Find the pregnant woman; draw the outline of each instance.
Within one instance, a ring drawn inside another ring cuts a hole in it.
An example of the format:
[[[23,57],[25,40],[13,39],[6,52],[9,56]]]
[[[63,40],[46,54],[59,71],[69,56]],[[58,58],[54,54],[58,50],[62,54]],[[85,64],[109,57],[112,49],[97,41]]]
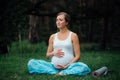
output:
[[[84,75],[86,75],[91,72],[90,68],[84,63],[80,62],[77,61],[80,59],[80,47],[79,40],[77,34],[69,30],[68,28],[70,20],[70,16],[65,12],[61,12],[57,14],[56,22],[57,28],[60,30],[56,33],[51,35],[49,41],[48,49],[46,55],[46,57],[51,59],[51,62],[48,62],[43,60],[31,59],[28,63],[28,67],[29,73],[34,74],[32,73],[41,74],[50,74],[67,75],[81,75],[79,76]]]

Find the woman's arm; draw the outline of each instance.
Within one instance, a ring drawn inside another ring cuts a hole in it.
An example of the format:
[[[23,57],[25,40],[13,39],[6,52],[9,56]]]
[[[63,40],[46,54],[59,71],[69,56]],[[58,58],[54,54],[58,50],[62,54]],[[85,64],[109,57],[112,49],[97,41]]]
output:
[[[80,45],[78,35],[75,33],[74,32],[72,37],[73,45],[73,50],[74,48],[75,57],[73,61],[74,62],[78,61],[80,58]]]
[[[53,43],[54,35],[51,35],[49,39],[47,52],[46,55],[47,58],[49,58],[49,57],[54,55],[53,50]]]
[[[66,65],[68,66],[73,63],[79,60],[80,58],[80,45],[78,35],[75,33],[73,33],[72,36],[72,41],[74,52],[75,57],[74,57],[72,61],[68,64]]]

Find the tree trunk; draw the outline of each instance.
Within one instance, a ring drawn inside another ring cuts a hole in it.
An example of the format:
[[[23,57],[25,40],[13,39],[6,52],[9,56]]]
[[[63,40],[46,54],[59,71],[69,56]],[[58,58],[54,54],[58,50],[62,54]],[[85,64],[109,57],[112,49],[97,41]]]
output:
[[[30,15],[29,18],[30,16],[29,25],[29,34],[28,38],[31,43],[39,42],[40,41],[40,37],[39,32],[40,34],[39,29],[39,25],[38,20],[39,22],[39,17],[34,15]]]
[[[50,33],[49,22],[49,17],[47,16],[45,16],[45,21],[46,31],[45,35],[46,35],[45,41],[48,45],[48,41]]]
[[[100,41],[101,45],[100,43],[100,48],[104,50],[106,49],[107,41],[107,33],[108,25],[108,21],[106,17],[102,17],[104,18],[102,19],[103,21],[102,32],[101,39],[101,43]]]

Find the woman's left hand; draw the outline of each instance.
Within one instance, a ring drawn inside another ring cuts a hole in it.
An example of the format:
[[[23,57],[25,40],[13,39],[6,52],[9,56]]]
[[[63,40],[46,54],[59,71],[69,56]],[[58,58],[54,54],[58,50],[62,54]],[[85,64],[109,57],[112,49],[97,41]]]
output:
[[[65,66],[60,64],[58,66],[57,64],[57,69],[64,69],[68,67],[69,66]]]

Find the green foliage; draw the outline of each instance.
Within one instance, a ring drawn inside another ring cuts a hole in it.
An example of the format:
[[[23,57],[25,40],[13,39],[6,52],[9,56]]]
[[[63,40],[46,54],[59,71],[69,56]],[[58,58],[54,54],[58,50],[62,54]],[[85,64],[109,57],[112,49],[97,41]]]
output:
[[[20,42],[13,42],[10,48],[9,47],[9,52],[12,53],[23,53],[21,54],[28,53],[35,53],[42,52],[46,51],[47,47],[45,45],[47,44],[44,42],[33,44],[30,43],[26,40],[24,40]],[[44,46],[43,47],[43,45],[44,45]]]
[[[88,51],[95,50],[100,50],[99,45],[98,43],[81,43],[80,48],[81,46],[81,51],[85,51],[88,50],[86,51],[90,50]]]

